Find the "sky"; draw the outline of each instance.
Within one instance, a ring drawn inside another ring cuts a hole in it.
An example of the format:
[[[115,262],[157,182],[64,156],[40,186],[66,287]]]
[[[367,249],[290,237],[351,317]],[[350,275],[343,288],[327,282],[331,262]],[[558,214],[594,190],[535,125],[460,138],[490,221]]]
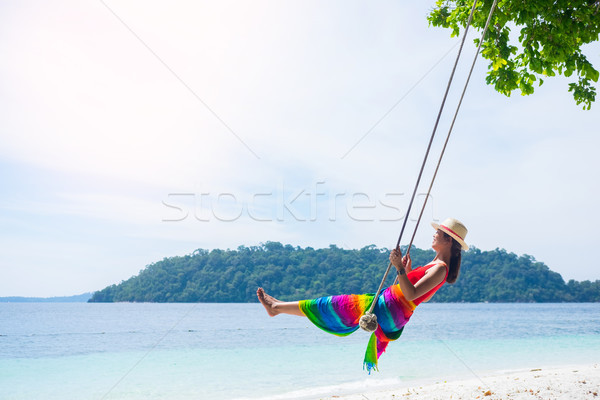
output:
[[[296,246],[356,248],[372,245],[394,248],[460,42],[443,29],[428,26],[426,16],[434,2],[384,1],[196,1],[161,2],[153,1],[25,1],[1,3],[0,26],[0,296],[64,296],[98,290],[131,277],[150,264],[166,257],[190,254],[196,249],[232,249],[274,241]],[[467,243],[482,250],[505,249],[518,255],[529,254],[569,280],[600,280],[595,253],[597,235],[600,161],[598,157],[600,104],[586,112],[572,100],[566,77],[549,79],[530,96],[504,97],[485,84],[486,62],[480,58],[476,66],[414,243],[419,248],[429,248],[433,232],[429,222],[455,217],[468,227]],[[408,243],[475,51],[473,32],[467,40],[402,242]],[[590,61],[600,67],[599,43],[586,47]]]

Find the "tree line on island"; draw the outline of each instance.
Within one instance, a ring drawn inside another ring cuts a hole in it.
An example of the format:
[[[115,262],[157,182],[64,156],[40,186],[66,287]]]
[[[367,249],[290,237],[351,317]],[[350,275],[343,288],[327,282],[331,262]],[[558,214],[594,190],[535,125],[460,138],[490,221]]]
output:
[[[89,302],[256,302],[256,288],[261,286],[274,296],[283,300],[297,300],[344,293],[372,293],[376,291],[388,263],[389,250],[372,245],[356,250],[344,250],[334,245],[321,249],[295,247],[275,242],[268,242],[259,246],[247,247],[241,246],[234,250],[207,250],[199,249],[188,255],[165,258],[144,268],[137,276],[95,292]],[[517,256],[502,249],[487,251],[472,248],[463,254],[460,277],[454,285],[446,284],[436,294],[430,302],[600,302],[600,281],[570,281],[566,283],[560,275],[528,255]],[[413,247],[410,251],[414,266],[424,265],[434,257],[434,250],[423,250]],[[392,284],[396,274],[392,271],[386,284]]]

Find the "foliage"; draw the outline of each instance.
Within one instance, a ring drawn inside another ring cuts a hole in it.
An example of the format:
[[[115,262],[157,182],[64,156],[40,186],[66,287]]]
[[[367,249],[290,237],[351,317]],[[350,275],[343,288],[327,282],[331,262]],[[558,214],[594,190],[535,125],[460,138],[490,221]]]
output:
[[[256,288],[262,286],[271,294],[283,300],[295,300],[344,293],[375,293],[387,265],[389,251],[371,245],[358,250],[344,250],[333,245],[326,249],[301,248],[274,242],[268,242],[258,247],[239,246],[237,250],[197,250],[187,256],[166,258],[148,266],[132,278],[94,293],[91,302],[256,302]],[[461,274],[456,284],[443,286],[432,300],[439,302],[554,302],[578,301],[600,302],[600,282],[564,282],[561,276],[530,256],[518,256],[505,250],[483,251],[473,248],[463,255]],[[434,256],[433,250],[422,250],[412,247],[411,252],[414,266],[427,264]],[[392,284],[395,274],[391,272],[387,284]]]
[[[575,78],[569,85],[569,89],[578,105],[583,104],[583,109],[590,109],[592,103],[595,99],[596,89],[592,82],[598,82],[599,73],[588,60],[584,53],[585,45],[599,40],[600,31],[600,0],[499,0],[490,27],[482,45],[482,56],[489,60],[489,69],[486,83],[494,85],[496,91],[508,96],[518,88],[523,95],[533,94],[535,81],[541,86],[545,77],[551,77],[557,74]],[[450,28],[452,37],[458,35],[461,29],[465,27],[473,4],[473,0],[437,0],[435,8],[430,12],[428,19],[431,25]],[[481,0],[476,7],[471,25],[483,31],[493,0]],[[516,26],[519,30],[518,40],[510,35],[511,29]],[[480,39],[475,39],[477,45]]]

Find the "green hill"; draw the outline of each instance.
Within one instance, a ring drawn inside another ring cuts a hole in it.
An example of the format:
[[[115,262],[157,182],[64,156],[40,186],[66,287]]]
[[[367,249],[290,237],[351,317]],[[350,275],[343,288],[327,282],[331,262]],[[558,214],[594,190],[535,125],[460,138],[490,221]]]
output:
[[[86,302],[92,297],[92,293],[85,293],[83,294],[70,296],[50,297],[43,298],[41,297],[28,297],[18,296],[4,297],[0,297],[0,302],[28,303],[36,302],[57,303],[85,302]]]
[[[374,293],[387,266],[389,250],[377,248],[373,245],[357,250],[344,250],[332,245],[326,249],[301,248],[274,242],[268,242],[260,246],[250,247],[241,246],[236,250],[197,250],[189,255],[166,258],[148,266],[137,275],[117,285],[112,285],[94,293],[89,302],[256,302],[256,288],[262,286],[272,295],[283,300],[293,300],[345,293]],[[565,282],[560,275],[528,255],[518,256],[501,249],[486,252],[473,248],[463,254],[461,274],[455,285],[444,285],[431,301],[437,302],[600,302],[600,281]],[[433,250],[421,250],[413,247],[411,251],[414,266],[427,264],[434,256]],[[390,273],[389,285],[396,276]]]

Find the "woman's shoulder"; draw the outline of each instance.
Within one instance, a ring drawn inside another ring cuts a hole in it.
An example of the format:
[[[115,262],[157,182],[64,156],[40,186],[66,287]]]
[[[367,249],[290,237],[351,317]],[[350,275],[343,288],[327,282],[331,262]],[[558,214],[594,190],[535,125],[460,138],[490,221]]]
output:
[[[449,272],[449,268],[447,264],[446,263],[442,261],[436,260],[424,266],[425,272],[425,273],[430,274],[437,274],[439,270],[440,271],[444,271],[442,272],[446,275],[446,277]]]
[[[440,260],[436,260],[429,263],[422,267],[426,268],[443,267],[448,268],[447,264],[443,261]]]

